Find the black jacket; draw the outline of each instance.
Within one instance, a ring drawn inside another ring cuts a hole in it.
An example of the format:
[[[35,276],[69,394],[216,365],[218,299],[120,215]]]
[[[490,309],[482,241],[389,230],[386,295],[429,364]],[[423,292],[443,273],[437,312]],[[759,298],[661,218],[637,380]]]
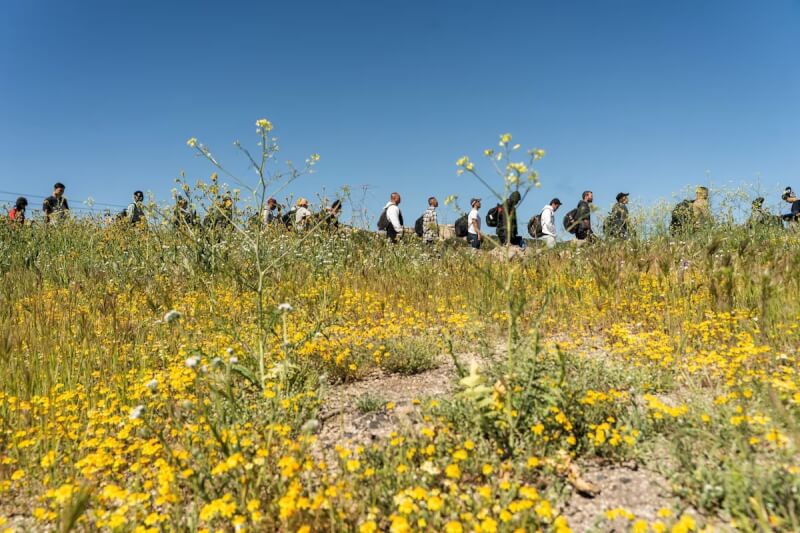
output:
[[[591,210],[590,205],[586,200],[582,200],[577,204],[576,220],[579,222],[576,230],[576,238],[580,240],[587,238],[588,236],[592,234],[591,221]]]
[[[498,221],[496,230],[496,234],[501,243],[507,243],[519,236],[518,232],[517,221],[516,206],[509,207],[505,205],[500,209],[498,211]],[[506,235],[508,227],[509,221],[510,216],[510,234]]]

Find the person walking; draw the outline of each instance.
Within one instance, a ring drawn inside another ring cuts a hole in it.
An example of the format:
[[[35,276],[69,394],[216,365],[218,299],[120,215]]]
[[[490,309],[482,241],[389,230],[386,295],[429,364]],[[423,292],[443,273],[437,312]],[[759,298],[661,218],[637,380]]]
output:
[[[144,198],[143,192],[138,190],[133,193],[133,202],[129,204],[126,210],[126,215],[128,220],[131,225],[134,225],[142,223],[146,223],[145,219],[144,206],[143,202]]]
[[[472,198],[470,202],[471,208],[467,220],[468,224],[467,235],[467,241],[473,249],[480,249],[483,238],[481,231],[481,222],[479,212],[481,205],[481,198]]]
[[[559,198],[553,198],[550,203],[543,207],[540,217],[541,223],[541,230],[542,236],[538,239],[545,244],[547,248],[554,248],[557,240],[557,228],[555,218],[555,213],[562,204]]]
[[[321,226],[330,231],[338,230],[339,226],[339,221],[338,219],[342,210],[342,200],[337,199],[320,214]]]
[[[434,197],[430,197],[428,200],[428,207],[422,216],[423,234],[422,236],[424,243],[431,244],[438,239],[439,233],[437,214],[436,210],[438,206],[438,200]]]
[[[263,222],[266,225],[270,225],[276,221],[280,221],[281,217],[281,208],[276,199],[271,196],[267,201],[262,214]]]
[[[378,229],[386,232],[387,237],[392,244],[397,242],[398,236],[402,237],[403,233],[403,218],[402,213],[399,207],[401,200],[399,193],[393,191],[390,196],[390,200],[385,206],[378,222]]]
[[[764,207],[765,197],[758,197],[751,203],[751,213],[746,224],[749,230],[757,230],[760,228],[782,228],[781,217],[772,214]]]
[[[614,239],[625,240],[629,238],[629,213],[627,205],[628,203],[629,193],[617,193],[616,202],[604,223],[604,232],[606,236]]]
[[[22,226],[25,222],[25,217],[26,209],[28,204],[28,200],[24,197],[20,197],[16,200],[15,205],[8,213],[8,217],[10,222],[14,224]]]
[[[786,187],[782,196],[783,200],[791,205],[790,212],[781,216],[782,220],[789,222],[790,227],[799,222],[800,222],[800,200],[791,187]]]
[[[577,206],[575,219],[577,224],[575,233],[576,239],[576,245],[580,246],[594,239],[594,236],[591,224],[591,205],[593,202],[593,192],[588,190],[582,193],[582,197]]]
[[[65,185],[60,182],[55,182],[53,189],[53,194],[45,199],[43,203],[44,220],[46,224],[63,220],[68,216],[69,210],[68,200],[64,197]]]
[[[205,227],[212,230],[220,230],[233,227],[233,200],[229,195],[225,195],[220,199],[215,201],[209,210],[204,220]]]
[[[712,220],[709,201],[709,189],[703,186],[699,186],[696,188],[695,199],[692,203],[692,207],[693,225],[695,230],[709,226],[711,224]]]
[[[190,206],[189,201],[186,197],[181,195],[176,198],[176,204],[173,213],[173,218],[172,222],[174,227],[178,228],[186,226],[195,226],[198,222],[196,213]]]
[[[309,221],[313,218],[313,214],[309,208],[309,201],[305,198],[301,198],[296,201],[295,220],[295,227],[298,229],[306,229]]]
[[[517,191],[513,191],[498,211],[496,234],[501,244],[509,244],[522,247],[524,246],[524,240],[518,235],[517,216],[517,207],[521,200],[521,194]]]

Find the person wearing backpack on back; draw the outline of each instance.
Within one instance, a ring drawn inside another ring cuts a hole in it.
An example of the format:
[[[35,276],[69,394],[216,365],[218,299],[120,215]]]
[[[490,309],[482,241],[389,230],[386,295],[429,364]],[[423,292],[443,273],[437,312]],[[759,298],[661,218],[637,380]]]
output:
[[[627,205],[628,201],[629,193],[617,193],[616,202],[604,223],[604,232],[606,236],[614,239],[625,240],[629,238],[629,213]]]
[[[196,212],[191,206],[187,197],[180,195],[176,197],[176,204],[173,210],[172,222],[174,227],[184,229],[197,226],[199,222]]]
[[[207,213],[203,223],[206,229],[218,231],[233,229],[233,219],[234,215],[233,200],[228,194],[220,198],[215,199]]]
[[[398,236],[402,236],[403,232],[403,218],[399,206],[401,199],[399,193],[393,192],[390,196],[390,200],[385,206],[378,221],[378,229],[381,231],[386,231],[386,235],[390,242],[396,243]]]
[[[557,231],[555,219],[555,213],[562,204],[559,198],[553,198],[550,203],[543,207],[540,215],[541,235],[538,239],[544,243],[547,248],[554,248],[557,240]]]
[[[696,195],[695,199],[692,203],[693,227],[694,230],[709,226],[711,224],[712,220],[709,201],[709,189],[703,186],[698,186],[696,189]]]
[[[751,230],[755,231],[766,228],[782,228],[781,217],[770,213],[764,206],[765,198],[763,197],[758,197],[751,203],[751,213],[746,223],[746,227]]]
[[[438,239],[439,233],[437,214],[436,210],[438,206],[438,200],[434,197],[430,197],[428,200],[428,207],[421,217],[422,229],[422,238],[424,243],[431,244]]]
[[[144,212],[144,203],[143,205],[144,196],[142,191],[135,191],[133,194],[133,201],[126,209],[125,213],[130,225],[135,225],[141,223],[145,223]]]
[[[523,239],[518,235],[517,218],[517,207],[521,200],[521,194],[517,191],[513,191],[508,198],[497,210],[497,221],[496,234],[501,244],[510,244],[521,247],[524,246]]]
[[[294,226],[298,229],[302,230],[306,229],[312,225],[311,222],[313,218],[313,214],[309,207],[309,201],[305,198],[299,198],[296,203],[296,207],[294,217]]]
[[[794,192],[791,187],[786,187],[782,196],[783,200],[791,205],[790,212],[781,216],[782,220],[788,221],[790,228],[794,228],[800,220],[800,200]]]
[[[593,192],[588,190],[583,192],[582,197],[576,208],[575,219],[577,224],[575,229],[576,245],[579,246],[594,240],[594,234],[591,225],[591,204],[593,201]]]
[[[477,198],[472,198],[470,202],[471,209],[467,217],[468,228],[467,231],[467,241],[473,249],[480,249],[483,238],[481,231],[481,222],[479,212],[481,205],[481,199]]]
[[[339,219],[342,209],[342,199],[337,199],[320,214],[320,225],[324,230],[335,231],[339,229]]]
[[[269,197],[262,211],[262,221],[265,226],[269,226],[276,222],[280,222],[282,214],[282,208],[274,197]]]

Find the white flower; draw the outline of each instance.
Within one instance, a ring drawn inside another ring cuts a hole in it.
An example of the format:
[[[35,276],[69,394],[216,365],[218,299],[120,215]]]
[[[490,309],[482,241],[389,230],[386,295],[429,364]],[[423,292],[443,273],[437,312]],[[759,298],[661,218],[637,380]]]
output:
[[[318,420],[314,419],[310,419],[302,426],[301,431],[305,433],[311,433],[316,430],[319,426],[319,424]]]
[[[192,368],[196,367],[199,362],[200,358],[197,356],[191,356],[185,360],[185,365],[190,368]]]
[[[234,352],[234,351],[232,347],[228,347],[226,350],[228,356],[232,356]]]
[[[173,310],[168,311],[164,316],[163,320],[165,323],[169,323],[173,322],[177,320],[181,317],[181,313],[173,309]]]
[[[421,466],[420,468],[422,471],[427,473],[431,475],[436,475],[440,473],[440,470],[430,461],[425,461]]]
[[[145,405],[138,405],[132,409],[129,415],[130,420],[135,420],[140,418],[143,413],[145,409]]]
[[[279,312],[292,312],[294,309],[291,304],[287,303],[289,302],[285,302],[280,304],[279,304],[277,308]]]
[[[230,358],[230,364],[237,364],[239,360],[238,361],[238,357],[234,357],[236,356]]]
[[[154,392],[157,388],[158,384],[158,382],[156,379],[152,379],[146,383],[146,386],[149,390]]]

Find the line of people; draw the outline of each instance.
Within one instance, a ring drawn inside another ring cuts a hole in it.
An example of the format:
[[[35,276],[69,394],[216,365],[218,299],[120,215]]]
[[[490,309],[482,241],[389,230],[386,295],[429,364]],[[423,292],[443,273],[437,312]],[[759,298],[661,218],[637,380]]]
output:
[[[523,198],[518,191],[511,191],[506,200],[491,208],[482,220],[480,213],[483,201],[479,198],[471,198],[469,211],[457,219],[454,225],[455,236],[465,239],[472,248],[480,249],[486,237],[481,224],[494,228],[497,241],[502,245],[526,246],[526,240],[518,233],[517,210]],[[269,198],[260,214],[251,217],[250,224],[280,225],[301,230],[319,226],[331,229],[339,228],[338,219],[342,210],[342,202],[338,199],[318,213],[313,213],[306,198],[299,198],[291,209],[287,209],[274,198]],[[670,233],[675,236],[692,232],[712,222],[708,188],[700,186],[695,190],[695,198],[681,201],[672,210],[670,221]],[[790,212],[780,215],[770,214],[763,205],[765,201],[763,197],[756,198],[752,204],[751,214],[747,222],[748,227],[782,227],[784,221],[795,224],[800,221],[800,200],[791,187],[786,187],[781,197],[784,202],[790,204]],[[575,237],[574,243],[579,246],[596,239],[592,224],[593,191],[588,190],[583,192],[577,206],[563,216],[563,228]],[[530,236],[549,248],[555,247],[558,237],[556,214],[562,204],[560,199],[554,198],[529,220],[527,228]],[[625,240],[634,235],[628,209],[629,193],[621,192],[616,195],[616,202],[603,223],[603,233],[609,238]],[[405,233],[403,215],[400,209],[401,195],[393,191],[378,220],[378,230],[385,233],[390,242],[397,242]],[[217,229],[232,225],[234,218],[233,200],[228,194],[214,199],[201,223],[204,227]],[[434,197],[428,197],[427,208],[414,224],[414,231],[426,244],[438,241],[440,235],[437,212],[439,201]],[[56,182],[52,194],[44,199],[42,209],[46,225],[68,218],[70,210],[63,183]],[[134,191],[131,203],[114,218],[133,225],[146,224],[146,213],[143,191]],[[172,220],[175,226],[199,226],[201,221],[185,196],[176,197]],[[10,223],[25,224],[28,201],[25,197],[19,197],[7,216]]]
[[[670,233],[674,236],[684,235],[709,225],[712,221],[708,188],[701,186],[695,190],[695,198],[681,201],[672,210],[670,221]],[[512,191],[504,202],[499,203],[487,212],[484,220],[487,226],[495,229],[496,240],[501,244],[525,247],[527,242],[518,232],[517,209],[523,198],[518,191]],[[563,228],[575,237],[572,242],[578,247],[597,239],[592,223],[593,191],[588,190],[583,192],[577,206],[563,216]],[[770,215],[763,206],[764,198],[759,196],[753,203],[753,211],[746,225],[751,228],[771,225],[782,228],[783,221],[800,224],[800,200],[790,187],[786,187],[781,199],[791,205],[790,213],[780,215]],[[527,228],[530,236],[548,248],[554,248],[558,238],[556,214],[562,204],[560,198],[554,198],[529,220]],[[616,194],[616,201],[603,222],[603,233],[607,239],[626,240],[634,236],[634,229],[630,217],[628,205],[630,194],[626,192]],[[472,248],[480,249],[485,240],[480,213],[483,201],[479,198],[471,198],[470,211],[457,219],[454,225],[455,236],[465,238]],[[401,199],[399,192],[392,192],[388,203],[384,206],[377,224],[378,230],[385,233],[390,242],[396,243],[405,233],[402,213],[399,206]],[[435,197],[429,197],[427,210],[416,220],[414,232],[428,244],[440,238],[436,210],[439,204]]]

